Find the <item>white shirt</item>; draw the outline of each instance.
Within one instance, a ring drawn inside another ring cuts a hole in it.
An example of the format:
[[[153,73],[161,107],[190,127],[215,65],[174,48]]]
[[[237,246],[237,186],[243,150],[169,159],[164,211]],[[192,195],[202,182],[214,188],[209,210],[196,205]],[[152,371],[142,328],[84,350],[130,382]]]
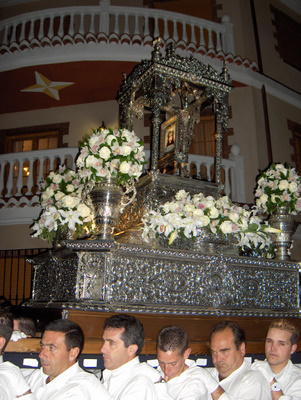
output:
[[[189,367],[179,375],[171,379],[167,382],[168,390],[169,394],[173,400],[207,400],[208,392],[203,382],[206,379],[212,379],[206,369],[200,367],[192,360],[186,360],[185,364]],[[164,378],[164,374],[159,366],[157,369],[161,374]]]
[[[301,400],[301,368],[295,365],[289,360],[286,366],[282,370],[279,374],[275,375],[276,381],[280,383],[284,396],[281,396],[280,400]],[[265,364],[269,363],[265,360],[266,361],[254,361],[254,365],[261,363]]]
[[[29,394],[23,397],[22,395],[29,390],[29,386],[22,375],[22,374],[18,367],[13,364],[9,362],[0,362],[0,400],[12,400],[17,399],[17,396],[21,396],[20,399],[29,400],[34,400],[33,394]]]
[[[167,394],[167,387],[166,383],[154,383],[159,381],[161,377],[158,371],[157,371],[146,363],[140,363],[138,356],[132,360],[118,368],[114,370],[105,369],[103,372],[102,382],[104,386],[115,400],[142,400],[171,399]]]
[[[219,400],[271,400],[271,393],[270,386],[266,380],[263,377],[261,373],[250,368],[251,364],[245,360],[244,360],[243,364],[236,370],[230,375],[226,378],[219,382],[220,386],[224,389],[225,393],[220,396]],[[207,368],[208,371],[218,382],[219,378],[219,374],[216,368]],[[212,400],[211,393],[208,397],[208,400]]]
[[[43,373],[42,368],[34,371],[33,373],[26,378],[37,400],[64,400],[68,399],[77,400],[93,400],[97,399],[102,400],[112,400],[110,396],[101,383],[94,375],[84,371],[84,370],[79,367],[78,362],[70,367],[47,384],[46,383],[47,375]]]

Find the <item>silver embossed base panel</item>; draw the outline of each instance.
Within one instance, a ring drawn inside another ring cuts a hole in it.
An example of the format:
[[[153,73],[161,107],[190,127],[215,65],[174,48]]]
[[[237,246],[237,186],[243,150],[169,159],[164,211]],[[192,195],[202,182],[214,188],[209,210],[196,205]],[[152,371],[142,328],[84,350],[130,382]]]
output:
[[[35,273],[33,297],[31,304],[53,307],[75,308],[84,310],[121,311],[204,315],[263,316],[299,316],[299,273],[300,263],[277,261],[235,256],[203,254],[195,251],[158,248],[153,248],[141,245],[134,245],[87,240],[66,241],[67,248],[34,257],[30,260],[35,266]]]

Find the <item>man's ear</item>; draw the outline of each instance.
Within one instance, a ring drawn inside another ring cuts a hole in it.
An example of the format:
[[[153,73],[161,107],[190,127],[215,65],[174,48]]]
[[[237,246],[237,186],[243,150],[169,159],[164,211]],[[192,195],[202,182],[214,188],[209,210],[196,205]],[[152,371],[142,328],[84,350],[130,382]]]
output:
[[[79,354],[79,347],[75,347],[71,349],[69,355],[70,362],[71,361],[75,361],[77,358]]]
[[[127,348],[129,356],[134,358],[136,355],[138,349],[138,345],[136,344],[132,344],[127,347]]]
[[[295,345],[292,345],[291,354],[295,353],[297,349],[297,344],[293,344]]]
[[[243,342],[240,346],[239,348],[243,356],[245,356],[246,352],[246,344]]]
[[[184,353],[184,358],[185,360],[188,359],[191,353],[191,348],[187,348]]]
[[[2,350],[4,347],[6,342],[5,338],[0,336],[0,354],[2,354]]]

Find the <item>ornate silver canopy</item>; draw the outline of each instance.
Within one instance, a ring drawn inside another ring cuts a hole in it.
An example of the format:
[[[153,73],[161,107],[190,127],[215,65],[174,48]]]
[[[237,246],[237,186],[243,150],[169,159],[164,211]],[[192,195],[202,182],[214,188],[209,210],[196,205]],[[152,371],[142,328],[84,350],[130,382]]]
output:
[[[174,149],[175,174],[184,177],[188,177],[187,164],[189,151],[194,131],[195,123],[199,121],[201,111],[208,107],[212,108],[215,115],[216,127],[216,182],[222,192],[221,173],[222,143],[222,131],[228,127],[228,95],[232,87],[230,78],[225,65],[221,73],[211,67],[204,64],[192,57],[182,57],[176,54],[172,44],[166,48],[165,57],[160,53],[160,39],[155,41],[151,60],[144,60],[134,68],[129,76],[125,76],[119,92],[118,101],[120,105],[121,127],[132,130],[134,117],[142,118],[145,110],[149,110],[152,114],[151,169],[153,173],[158,170],[159,160],[162,156],[164,144],[164,132],[162,128],[169,120],[175,128],[176,137]]]

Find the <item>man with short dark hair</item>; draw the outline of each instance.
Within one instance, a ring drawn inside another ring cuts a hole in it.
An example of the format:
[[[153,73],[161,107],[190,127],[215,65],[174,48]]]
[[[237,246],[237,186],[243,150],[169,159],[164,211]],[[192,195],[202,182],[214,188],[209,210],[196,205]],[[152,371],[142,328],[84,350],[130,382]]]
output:
[[[22,316],[18,317],[13,318],[13,330],[16,331],[22,332],[28,337],[34,338],[36,334],[36,328],[34,320],[29,317]]]
[[[37,400],[64,400],[68,398],[80,400],[93,400],[91,399],[107,400],[112,399],[101,383],[94,375],[84,371],[79,366],[77,361],[83,349],[84,343],[84,335],[82,329],[74,322],[60,319],[49,323],[46,327],[41,340],[41,351],[39,355],[42,368],[34,372],[26,378]]]
[[[0,366],[0,400],[10,400],[18,398],[29,400],[34,399],[29,386],[22,374],[19,368],[13,364],[9,362],[2,362],[2,357],[1,355]],[[7,314],[1,311],[0,316],[0,354],[3,353],[6,346],[9,341],[13,331],[13,319]]]
[[[162,328],[158,334],[157,341],[157,356],[159,364],[158,369],[162,374],[167,383],[169,395],[175,400],[193,399],[194,400],[206,400],[208,395],[215,391],[219,385],[204,368],[198,367],[193,360],[188,360],[191,350],[188,346],[188,336],[185,330],[179,326],[171,325]]]
[[[214,379],[219,380],[219,386],[211,395],[212,400],[239,400],[267,400],[271,399],[271,395],[269,386],[258,371],[252,370],[250,364],[244,359],[246,346],[246,341],[245,332],[236,322],[230,321],[221,321],[213,326],[211,330],[211,336],[210,347],[212,355],[212,360],[215,367],[208,369]]]
[[[106,320],[104,326],[104,332],[102,337],[103,343],[101,350],[103,356],[105,369],[103,372],[102,383],[115,400],[147,400],[168,399],[166,383],[160,383],[160,374],[153,368],[145,363],[140,363],[138,356],[140,353],[144,344],[144,329],[142,323],[136,318],[130,315],[119,314],[111,317]]]
[[[29,337],[35,337],[36,331],[35,323],[34,322],[31,318],[27,317],[17,317],[13,319],[14,328],[13,326],[13,332],[10,340],[14,341],[15,342],[19,340],[19,339],[23,339]]]
[[[286,319],[283,318],[272,321],[267,332],[265,347],[266,361],[255,361],[252,366],[252,368],[256,369],[262,373],[270,385],[272,397],[273,400],[301,400],[301,369],[293,364],[290,359],[292,354],[296,351],[299,335],[299,331],[295,325]]]

